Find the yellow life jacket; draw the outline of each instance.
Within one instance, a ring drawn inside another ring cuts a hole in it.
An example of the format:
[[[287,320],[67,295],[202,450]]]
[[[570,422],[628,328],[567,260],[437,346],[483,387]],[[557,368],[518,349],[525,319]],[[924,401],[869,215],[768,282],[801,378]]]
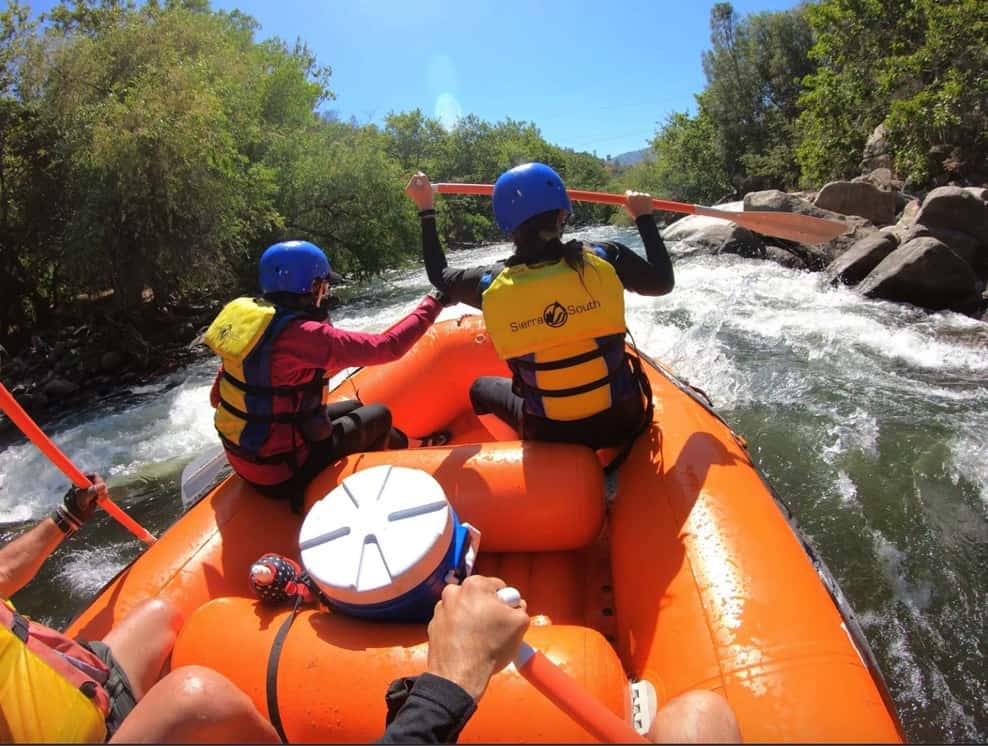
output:
[[[612,265],[592,251],[584,250],[582,271],[576,271],[562,259],[534,265],[521,264],[507,267],[498,274],[482,294],[482,308],[487,328],[498,355],[508,363],[514,373],[515,391],[525,398],[527,411],[549,419],[566,421],[585,418],[606,410],[615,402],[633,394],[636,390],[624,349],[624,288]]]
[[[0,602],[0,743],[103,743],[107,737],[106,720],[110,707],[109,697],[103,687],[109,672],[104,663],[90,651],[64,635],[30,621],[16,612],[8,602]]]
[[[287,309],[265,301],[242,296],[227,304],[207,330],[203,340],[222,360],[223,371],[219,389],[220,403],[216,409],[214,424],[224,444],[242,458],[261,463],[287,460],[285,454],[262,457],[258,455],[274,424],[296,425],[303,416],[314,413],[321,406],[326,370],[316,370],[311,381],[295,385],[271,386],[271,360],[274,341],[290,321],[306,317],[305,312]],[[276,399],[282,400],[282,407],[275,408]],[[308,408],[302,410],[303,399],[309,404]]]

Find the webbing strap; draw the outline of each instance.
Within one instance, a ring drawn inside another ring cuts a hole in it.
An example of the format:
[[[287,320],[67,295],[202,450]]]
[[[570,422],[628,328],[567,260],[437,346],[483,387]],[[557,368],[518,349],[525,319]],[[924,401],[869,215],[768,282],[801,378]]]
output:
[[[289,412],[267,415],[262,415],[245,412],[234,406],[221,397],[219,404],[221,406],[235,416],[247,422],[253,423],[278,424],[294,424],[304,412]]]
[[[556,370],[573,366],[603,357],[603,352],[598,346],[590,351],[570,357],[552,361],[544,362],[535,362],[527,360],[523,358],[516,358],[512,361],[516,366],[538,371]]]
[[[282,743],[288,743],[281,719],[278,704],[277,689],[278,669],[282,649],[288,633],[297,615],[302,596],[297,596],[291,612],[282,624],[277,633],[269,656],[266,673],[266,700],[269,719],[279,736]]]
[[[27,619],[16,611],[12,611],[11,624],[11,632],[20,639],[22,643],[27,644],[29,636],[29,623]]]
[[[562,398],[587,393],[608,384],[615,374],[609,372],[606,376],[591,382],[579,386],[562,389],[543,389],[523,382],[524,389],[541,397],[550,398]]]
[[[625,461],[638,437],[647,430],[652,421],[654,413],[654,406],[651,385],[641,366],[641,359],[637,356],[626,355],[631,364],[633,376],[639,386],[641,394],[645,397],[646,405],[641,423],[634,433],[621,447],[617,454],[604,468],[604,473],[609,474],[616,470]]]
[[[238,379],[223,369],[222,374],[223,379],[238,389],[248,394],[261,395],[291,395],[299,392],[304,393],[312,389],[320,389],[328,380],[319,373],[312,380],[302,384],[277,386],[269,387],[252,385]]]
[[[542,389],[521,380],[521,385],[525,391],[534,393],[541,397],[558,398],[573,396],[589,392],[608,384],[618,375],[624,373],[626,357],[622,357],[618,365],[601,378],[582,385],[563,389]]]
[[[217,433],[224,447],[236,457],[254,464],[258,464],[262,465],[269,464],[294,463],[293,451],[280,452],[263,456],[257,455],[247,451],[225,437],[218,429]]]

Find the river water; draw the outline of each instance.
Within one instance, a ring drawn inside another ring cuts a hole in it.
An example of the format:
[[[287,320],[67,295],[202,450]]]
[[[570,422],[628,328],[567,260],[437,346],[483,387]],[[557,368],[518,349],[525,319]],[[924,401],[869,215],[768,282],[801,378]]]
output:
[[[659,299],[627,295],[629,329],[641,348],[708,393],[727,423],[746,437],[756,463],[788,503],[856,610],[884,672],[911,742],[988,742],[988,326],[956,314],[925,314],[904,306],[864,300],[846,288],[830,288],[820,275],[792,271],[766,261],[692,255],[673,245],[677,284],[673,294]],[[215,441],[207,393],[216,364],[207,360],[149,386],[134,387],[47,427],[60,447],[84,469],[103,472],[118,503],[154,532],[162,532],[182,511],[177,482],[183,466]],[[19,609],[56,626],[67,623],[115,573],[138,554],[142,546],[100,512],[92,524],[54,553],[33,583],[14,597]],[[67,488],[67,480],[29,444],[0,451],[0,539],[8,538],[51,509]],[[428,285],[423,271],[395,273],[354,295],[333,317],[344,328],[378,331],[412,309]],[[452,254],[454,266],[472,266],[509,254],[505,244]],[[642,251],[636,232],[598,227],[575,235],[593,239],[617,239]],[[456,317],[469,309],[457,307],[444,310],[443,317]]]

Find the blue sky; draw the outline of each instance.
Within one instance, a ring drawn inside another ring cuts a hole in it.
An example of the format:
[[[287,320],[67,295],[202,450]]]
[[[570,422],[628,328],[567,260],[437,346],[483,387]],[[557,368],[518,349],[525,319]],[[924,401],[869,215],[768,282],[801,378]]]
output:
[[[473,113],[492,123],[507,118],[534,122],[548,141],[561,146],[613,155],[647,146],[659,124],[673,111],[695,111],[693,96],[705,87],[700,53],[709,47],[709,12],[715,0],[596,0],[333,0],[211,0],[214,9],[240,9],[260,21],[259,37],[279,36],[290,43],[301,37],[322,63],[332,66],[331,87],[337,98],[324,106],[361,122],[381,123],[388,112],[418,109],[452,124],[457,114]],[[782,10],[797,6],[796,0],[733,0],[738,15],[765,10]],[[31,3],[39,11],[51,1]]]

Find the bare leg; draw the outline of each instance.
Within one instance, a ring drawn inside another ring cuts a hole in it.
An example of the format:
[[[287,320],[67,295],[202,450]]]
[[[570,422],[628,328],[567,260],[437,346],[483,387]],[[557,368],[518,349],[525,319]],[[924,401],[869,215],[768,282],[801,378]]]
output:
[[[649,738],[655,743],[741,743],[741,733],[734,713],[726,699],[719,694],[706,690],[692,690],[674,698],[658,710],[655,720],[649,733]]]
[[[281,743],[277,733],[267,720],[261,716],[247,695],[226,678],[217,672],[201,666],[183,666],[170,673],[151,689],[126,718],[111,740],[110,743]]]
[[[140,700],[161,675],[164,664],[171,652],[178,632],[184,622],[178,609],[168,602],[160,599],[151,599],[142,602],[123,618],[120,623],[109,632],[103,640],[110,648],[114,657],[127,674],[135,699]]]

